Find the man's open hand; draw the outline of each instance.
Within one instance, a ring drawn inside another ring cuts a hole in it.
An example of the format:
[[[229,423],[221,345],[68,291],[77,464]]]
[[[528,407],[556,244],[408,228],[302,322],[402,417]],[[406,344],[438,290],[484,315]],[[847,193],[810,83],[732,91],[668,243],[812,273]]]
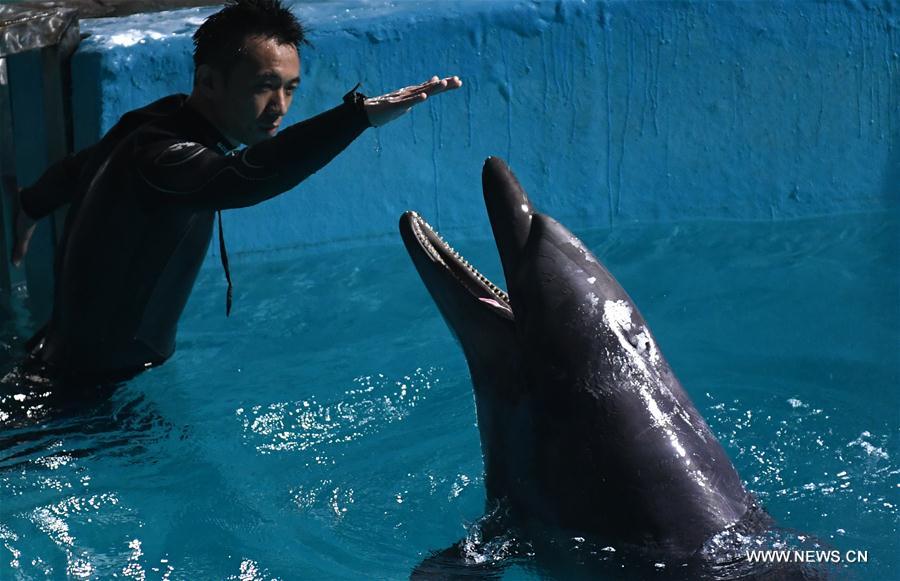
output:
[[[28,217],[20,207],[17,213],[16,217],[14,245],[11,260],[14,266],[18,267],[28,251],[30,240],[34,232],[36,224],[35,221]]]
[[[401,116],[414,106],[425,101],[428,97],[436,95],[445,91],[456,89],[462,86],[462,81],[456,76],[441,79],[436,76],[430,80],[418,85],[406,87],[378,97],[369,98],[364,101],[364,107],[370,122],[374,126],[381,126]]]

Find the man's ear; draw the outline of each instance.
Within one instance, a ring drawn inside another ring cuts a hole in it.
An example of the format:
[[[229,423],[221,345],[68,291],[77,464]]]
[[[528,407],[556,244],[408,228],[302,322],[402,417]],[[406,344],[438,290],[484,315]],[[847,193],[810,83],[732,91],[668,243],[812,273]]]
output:
[[[220,91],[223,81],[220,71],[207,64],[202,64],[196,68],[194,76],[194,83],[195,89],[201,96],[210,98]]]

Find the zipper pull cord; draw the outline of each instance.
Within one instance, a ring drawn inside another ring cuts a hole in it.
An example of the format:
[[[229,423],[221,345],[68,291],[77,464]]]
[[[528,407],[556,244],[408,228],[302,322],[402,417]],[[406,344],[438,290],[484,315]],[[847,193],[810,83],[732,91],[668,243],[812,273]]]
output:
[[[224,238],[222,222],[221,210],[218,210],[218,226],[219,242],[220,256],[228,286],[226,296],[226,317],[230,316],[233,299],[233,286],[229,267],[229,263]]]

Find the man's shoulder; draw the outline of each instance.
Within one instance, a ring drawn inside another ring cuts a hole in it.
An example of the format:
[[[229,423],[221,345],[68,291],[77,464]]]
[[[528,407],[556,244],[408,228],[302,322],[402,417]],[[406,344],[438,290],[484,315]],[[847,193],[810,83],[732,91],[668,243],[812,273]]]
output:
[[[129,116],[150,117],[163,117],[179,111],[187,100],[189,96],[179,93],[163,97],[144,106],[127,112],[123,117]]]
[[[129,111],[123,114],[119,119],[101,138],[93,147],[101,151],[105,157],[120,143],[141,128],[151,122],[162,120],[172,116],[182,109],[188,96],[181,94],[174,94],[162,98],[140,108]]]
[[[170,117],[180,111],[183,107],[188,97],[183,94],[174,94],[162,98],[140,108],[132,110],[124,114],[116,125],[111,131],[121,131],[129,133],[149,122],[163,120]]]
[[[185,104],[187,100],[187,95],[178,94],[169,96],[154,102],[142,108],[130,112],[119,122],[131,126],[126,129],[127,141],[132,144],[129,148],[135,154],[139,154],[143,149],[160,150],[171,145],[196,141],[192,128],[195,124],[193,112]]]

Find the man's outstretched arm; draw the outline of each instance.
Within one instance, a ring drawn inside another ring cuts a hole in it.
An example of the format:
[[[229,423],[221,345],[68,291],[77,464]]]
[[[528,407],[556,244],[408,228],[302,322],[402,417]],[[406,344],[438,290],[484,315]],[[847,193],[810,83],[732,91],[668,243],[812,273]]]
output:
[[[326,165],[370,125],[382,125],[398,117],[428,97],[461,86],[458,78],[439,79],[435,77],[426,83],[405,88],[370,100],[352,92],[346,96],[344,104],[310,119],[288,127],[274,137],[229,156],[224,156],[200,144],[170,141],[150,144],[138,151],[137,172],[148,204],[175,204],[202,209],[224,209],[251,206],[290,189]]]
[[[82,169],[93,153],[93,147],[89,147],[77,153],[66,157],[50,166],[35,183],[19,191],[19,202],[15,220],[15,237],[11,259],[14,266],[19,266],[28,249],[36,221],[78,197],[78,184]]]

